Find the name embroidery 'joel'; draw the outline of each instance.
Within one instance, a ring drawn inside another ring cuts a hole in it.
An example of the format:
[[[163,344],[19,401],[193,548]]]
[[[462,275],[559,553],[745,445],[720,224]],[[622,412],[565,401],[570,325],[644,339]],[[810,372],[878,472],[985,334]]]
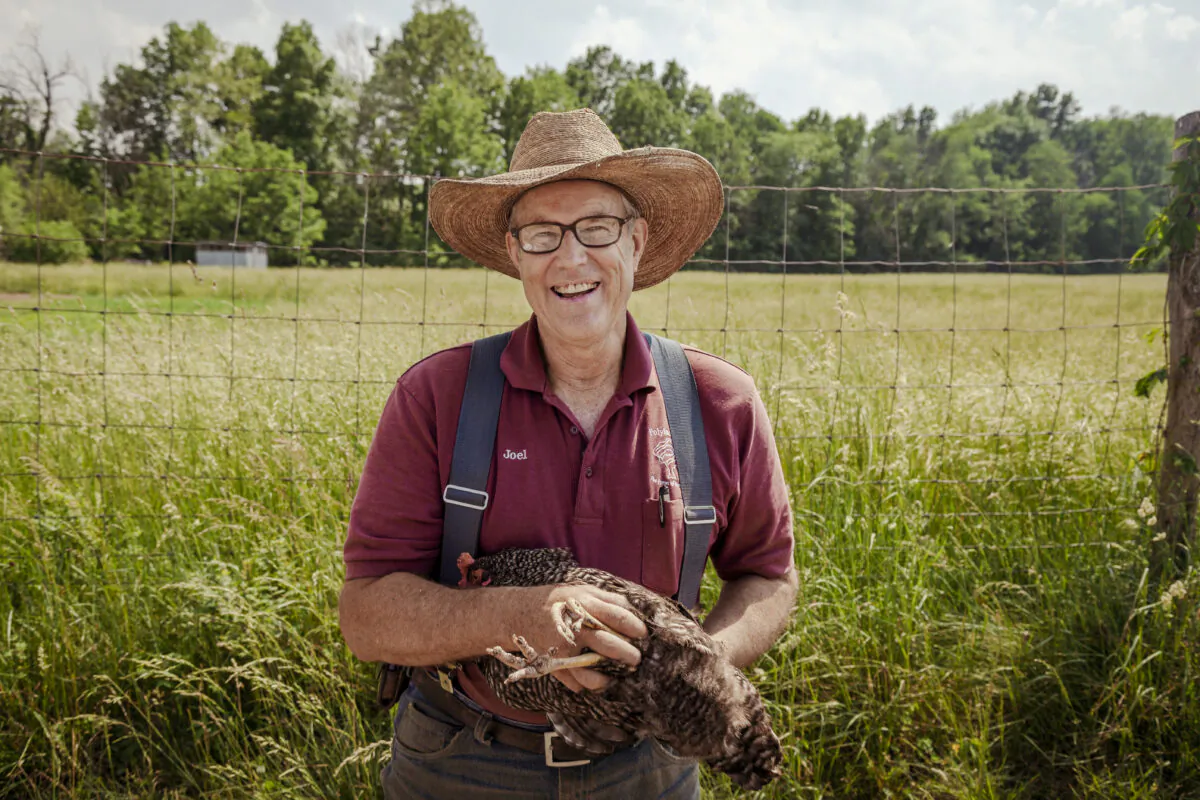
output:
[[[510,449],[506,449],[502,455],[502,458],[509,460],[528,460],[527,452],[524,448],[520,451],[514,451]]]

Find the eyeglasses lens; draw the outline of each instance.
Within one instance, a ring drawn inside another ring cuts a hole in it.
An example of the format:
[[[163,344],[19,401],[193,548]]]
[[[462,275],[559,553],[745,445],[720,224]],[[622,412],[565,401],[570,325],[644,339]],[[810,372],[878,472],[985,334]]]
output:
[[[573,228],[580,243],[590,247],[599,247],[613,244],[620,236],[622,221],[614,217],[595,217],[580,219],[566,229]],[[565,233],[564,228],[555,224],[535,224],[521,227],[518,233],[522,249],[530,253],[548,253],[558,248]]]

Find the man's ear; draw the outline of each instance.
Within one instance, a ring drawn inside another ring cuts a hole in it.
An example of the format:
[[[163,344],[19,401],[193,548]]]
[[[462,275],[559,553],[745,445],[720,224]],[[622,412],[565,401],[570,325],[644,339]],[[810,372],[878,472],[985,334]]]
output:
[[[640,261],[644,253],[648,238],[648,225],[645,219],[640,216],[631,221],[631,238],[634,248],[633,253],[635,274],[640,265]]]
[[[510,259],[515,269],[519,270],[519,261],[520,247],[518,242],[511,232],[505,232],[505,238],[506,247]]]

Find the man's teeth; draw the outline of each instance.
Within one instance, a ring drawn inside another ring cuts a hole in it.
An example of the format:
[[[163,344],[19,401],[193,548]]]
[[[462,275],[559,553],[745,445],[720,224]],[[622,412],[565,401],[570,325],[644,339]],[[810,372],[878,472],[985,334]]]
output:
[[[555,292],[561,296],[568,297],[584,293],[598,286],[598,282],[591,282],[587,283],[574,283],[563,286],[555,287]]]

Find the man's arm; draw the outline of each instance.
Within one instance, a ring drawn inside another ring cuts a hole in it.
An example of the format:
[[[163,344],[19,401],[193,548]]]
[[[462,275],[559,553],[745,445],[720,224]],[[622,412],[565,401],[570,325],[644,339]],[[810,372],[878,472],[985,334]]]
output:
[[[554,625],[553,604],[573,596],[601,622],[634,638],[645,636],[647,631],[623,597],[589,586],[492,587],[476,589],[451,589],[411,573],[397,572],[381,577],[349,580],[345,583],[338,603],[341,632],[351,651],[358,659],[412,666],[429,666],[482,656],[491,645],[512,648],[512,633],[522,634],[540,653],[557,644],[562,655],[569,655]],[[636,666],[641,656],[635,647],[606,632],[585,629],[577,635],[577,645]]]
[[[777,579],[771,579],[756,575],[746,575],[727,582],[723,586],[717,602],[704,621],[703,628],[724,647],[726,657],[735,667],[746,668],[767,651],[786,628],[791,615],[798,589],[798,578],[793,565],[785,575]]]

